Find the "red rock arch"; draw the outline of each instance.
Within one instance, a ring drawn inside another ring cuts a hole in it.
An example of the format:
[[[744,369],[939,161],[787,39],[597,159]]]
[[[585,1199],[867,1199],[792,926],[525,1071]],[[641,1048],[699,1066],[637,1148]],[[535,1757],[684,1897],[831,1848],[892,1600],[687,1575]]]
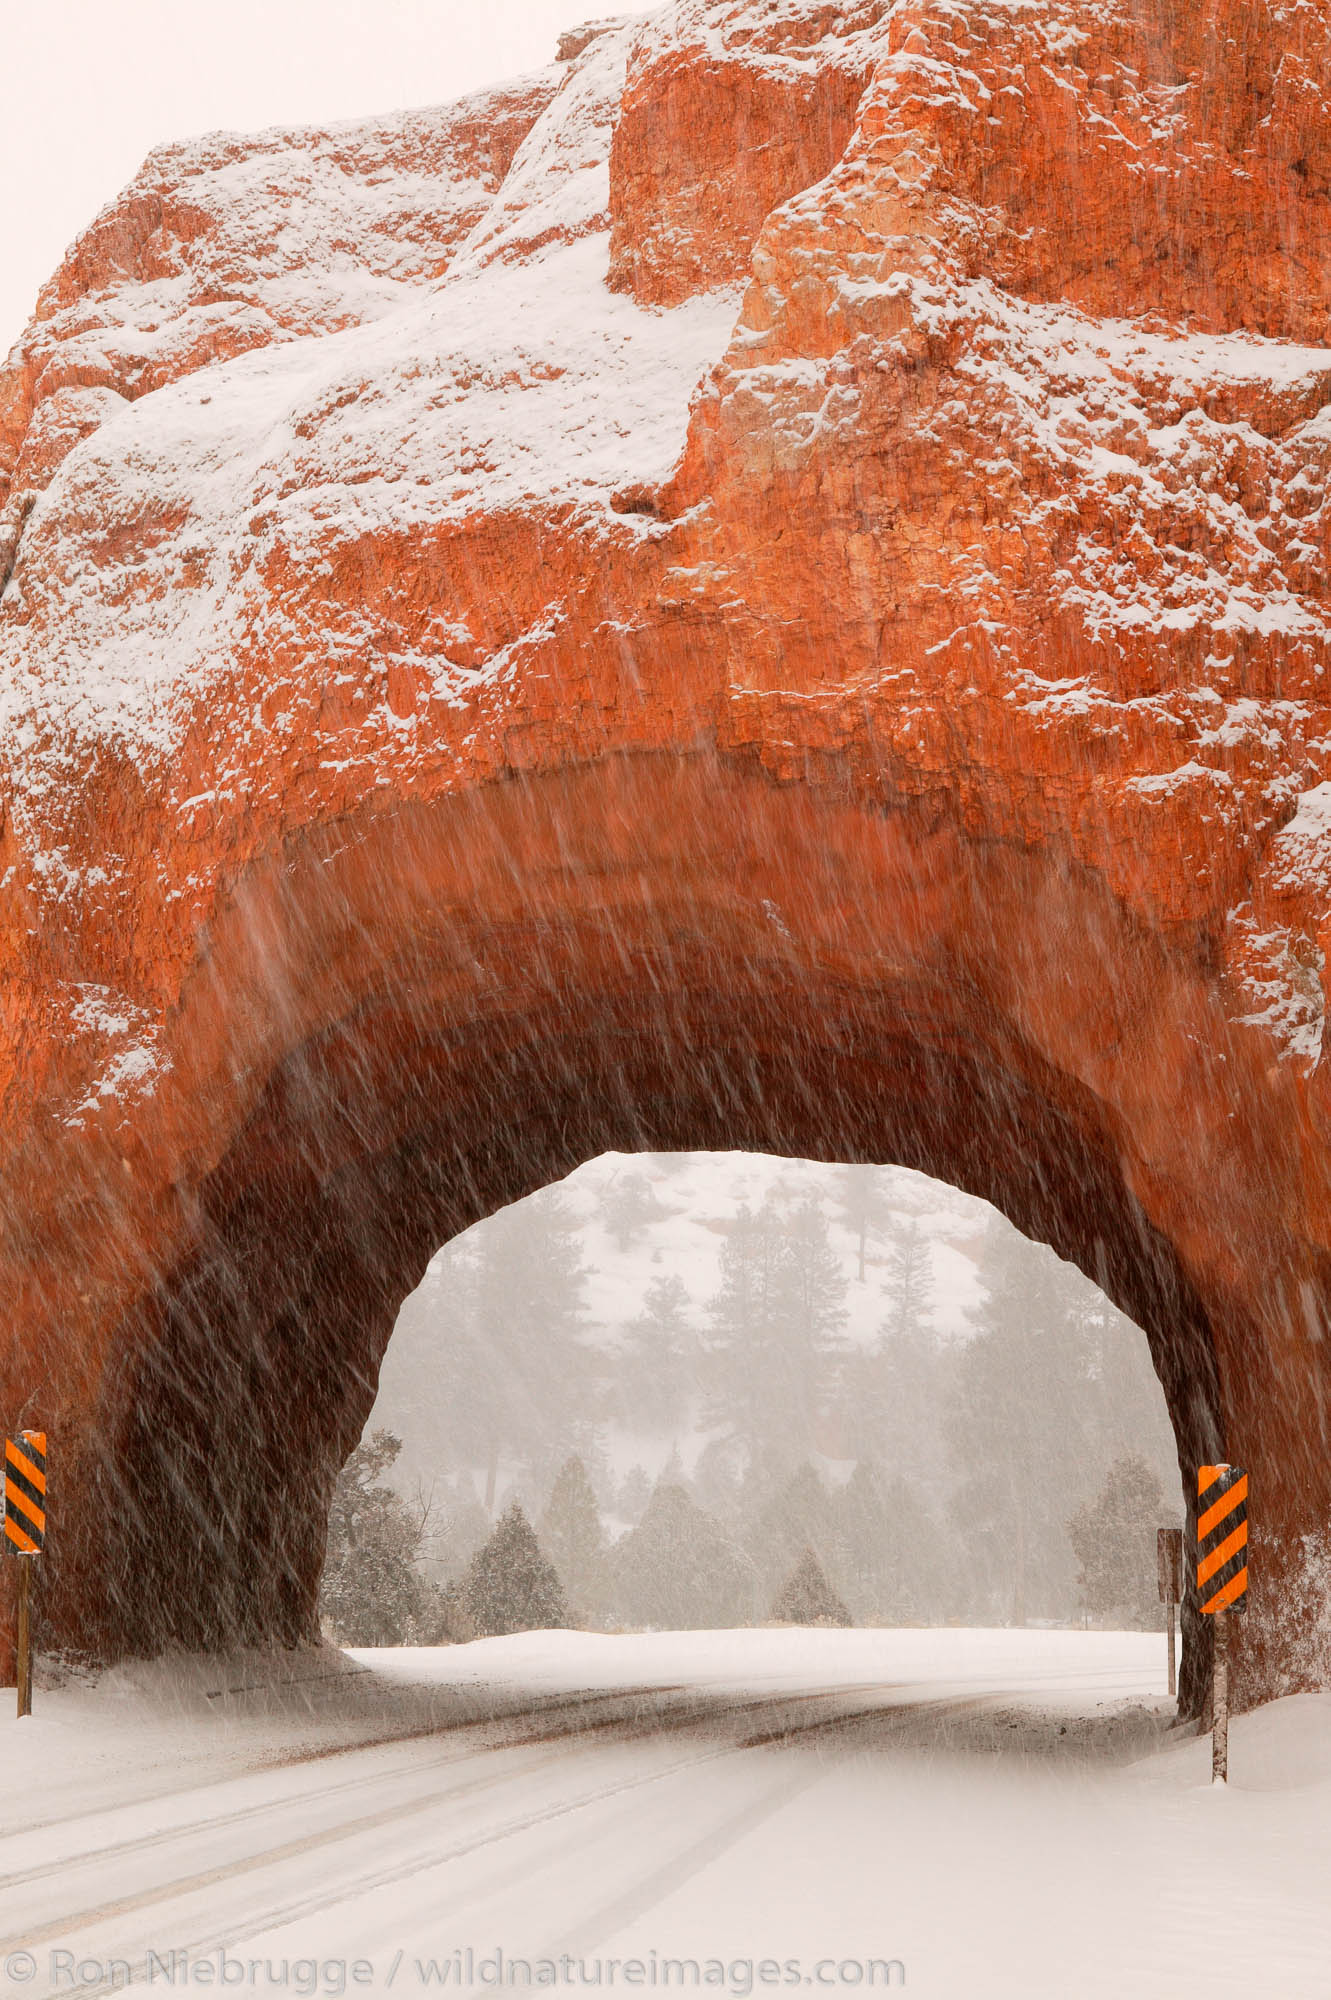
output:
[[[103,1459],[62,1483],[79,1534],[66,1538],[51,1609],[59,1630],[101,1651],[311,1634],[327,1493],[366,1416],[395,1312],[440,1241],[605,1148],[749,1148],[826,1158],[900,1161],[992,1199],[1022,1228],[1080,1263],[1148,1331],[1186,1465],[1222,1449],[1234,1404],[1222,1395],[1216,1339],[1237,1334],[1187,1272],[1162,1222],[1181,1232],[1194,1205],[1189,1101],[1172,1052],[1203,1030],[1215,1046],[1214,1001],[1200,972],[1135,931],[1092,878],[922,820],[768,782],[701,754],[688,760],[635,756],[338,827],[252,875],[223,915],[182,1010],[178,1045],[197,1052],[186,1096],[231,1111],[212,1169],[189,1190],[170,1255],[131,1299],[107,1341],[95,1398],[74,1420]],[[1143,1111],[1178,1128],[1188,1182],[1141,1197],[1126,1128]],[[267,1047],[265,1077],[243,1108],[229,1080]],[[232,995],[246,994],[243,1048]]]
[[[716,3],[580,38],[547,76],[443,111],[164,149],[73,249],[0,380],[0,1290],[8,1316],[0,1409],[52,1435],[54,1536],[43,1612],[53,1638],[98,1649],[308,1630],[326,1485],[362,1417],[396,1304],[448,1233],[607,1145],[734,1145],[910,1163],[973,1189],[1083,1265],[1149,1332],[1186,1463],[1219,1451],[1251,1467],[1257,1577],[1240,1678],[1250,1696],[1324,1671],[1289,1614],[1301,1540],[1331,1515],[1326,1349],[1331,1253],[1325,1017],[1331,920],[1331,624],[1327,609],[1331,42],[1323,9],[1061,1],[1028,10]]]

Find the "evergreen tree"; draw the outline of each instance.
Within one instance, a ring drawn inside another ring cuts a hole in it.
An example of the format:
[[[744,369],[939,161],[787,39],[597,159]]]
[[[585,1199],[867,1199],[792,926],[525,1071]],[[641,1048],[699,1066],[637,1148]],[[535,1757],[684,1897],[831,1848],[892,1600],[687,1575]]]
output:
[[[714,1331],[714,1375],[717,1385],[715,1414],[722,1422],[728,1414],[737,1356],[758,1354],[762,1346],[769,1317],[777,1243],[770,1208],[759,1218],[745,1202],[741,1204],[720,1249],[720,1284],[708,1310]]]
[[[849,1481],[835,1498],[839,1537],[844,1556],[844,1573],[847,1592],[861,1621],[880,1618],[891,1569],[886,1511],[880,1481],[868,1461],[858,1461]]]
[[[596,1495],[581,1458],[568,1458],[556,1477],[540,1529],[540,1542],[562,1581],[570,1605],[586,1620],[595,1614],[603,1595],[604,1537]]]
[[[832,1589],[812,1548],[806,1546],[788,1575],[772,1604],[771,1617],[778,1622],[808,1625],[850,1626],[853,1622],[848,1611]]]
[[[587,1451],[591,1446],[594,1364],[584,1343],[586,1271],[575,1220],[558,1190],[549,1189],[500,1211],[458,1239],[433,1262],[426,1283],[412,1300],[408,1336],[430,1355],[424,1392],[438,1412],[434,1428],[448,1440],[454,1466],[484,1468],[486,1513],[493,1515],[501,1461],[513,1464],[540,1489],[570,1450]]]
[[[757,1215],[742,1206],[721,1251],[721,1283],[709,1309],[713,1327],[711,1418],[751,1445],[763,1440],[797,1458],[813,1447],[819,1415],[830,1397],[832,1365],[845,1317],[846,1280],[829,1242],[826,1221],[816,1199],[804,1200],[789,1213],[771,1196]]]
[[[640,1521],[611,1551],[610,1564],[613,1609],[630,1624],[660,1629],[716,1628],[747,1622],[752,1615],[756,1580],[751,1565],[717,1523],[693,1503],[681,1485],[658,1483]]]
[[[677,1441],[672,1443],[670,1454],[655,1483],[676,1486],[687,1489],[687,1477]]]
[[[882,1332],[888,1338],[916,1334],[930,1325],[934,1299],[934,1277],[930,1244],[921,1234],[914,1218],[908,1220],[893,1246],[889,1313]]]
[[[786,1221],[782,1251],[776,1270],[776,1294],[777,1322],[799,1355],[809,1348],[814,1360],[798,1372],[798,1379],[823,1380],[825,1372],[816,1365],[820,1358],[835,1351],[847,1318],[845,1303],[847,1287],[840,1260],[831,1245],[827,1223],[819,1199],[812,1195],[798,1202]]]
[[[677,1276],[655,1277],[647,1288],[642,1311],[626,1326],[617,1369],[617,1398],[622,1418],[629,1428],[658,1432],[673,1429],[687,1417],[692,1397],[697,1345],[687,1288]]]
[[[1077,1565],[1066,1528],[1120,1457],[1138,1451],[1178,1505],[1174,1441],[1140,1332],[1079,1272],[993,1217],[982,1240],[973,1338],[940,1338],[934,1324],[932,1210],[942,1203],[906,1176],[877,1175],[884,1213],[875,1220],[866,1196],[871,1170],[847,1170],[838,1183],[837,1221],[862,1215],[885,1310],[872,1348],[848,1350],[843,1335],[846,1277],[831,1249],[811,1170],[801,1169],[722,1230],[720,1285],[693,1325],[686,1291],[658,1271],[616,1353],[595,1354],[584,1306],[583,1229],[558,1190],[519,1204],[471,1230],[439,1256],[404,1311],[384,1368],[391,1427],[408,1441],[399,1461],[369,1482],[405,1490],[404,1463],[434,1479],[437,1507],[414,1564],[438,1584],[458,1580],[501,1506],[517,1498],[544,1533],[556,1469],[576,1455],[615,1528],[641,1522],[653,1485],[643,1469],[614,1478],[595,1437],[599,1382],[608,1383],[616,1413],[653,1440],[652,1464],[675,1436],[694,1469],[687,1481],[678,1458],[661,1483],[679,1485],[762,1570],[755,1606],[761,1611],[806,1542],[858,1620],[1072,1618],[1079,1604]],[[811,1517],[820,1485],[805,1463],[819,1449],[861,1461],[848,1487],[824,1496],[834,1524]],[[388,1608],[356,1631],[425,1633],[434,1614],[428,1603],[405,1622]],[[573,1575],[564,1579],[579,1613],[596,1612],[597,1595]],[[788,1490],[813,1479],[802,1518]],[[340,1585],[331,1542],[327,1600]],[[412,1361],[394,1381],[395,1357]],[[766,1550],[759,1523],[770,1509]]]
[[[602,1212],[605,1225],[621,1252],[626,1251],[642,1237],[649,1225],[664,1213],[645,1174],[635,1168],[618,1173],[603,1197]]]
[[[741,1511],[741,1499],[744,1458],[743,1448],[734,1437],[724,1436],[709,1438],[697,1458],[691,1483],[694,1498],[701,1507],[730,1528],[738,1521]]]
[[[812,1550],[821,1568],[840,1582],[842,1570],[842,1554],[835,1507],[813,1465],[806,1463],[788,1478],[751,1523],[745,1543],[764,1582],[766,1595],[790,1574],[805,1548]]]
[[[472,1557],[463,1586],[462,1601],[480,1636],[504,1635],[528,1630],[561,1629],[568,1625],[563,1591],[557,1572],[541,1552],[537,1539],[522,1508],[515,1503],[506,1510],[490,1537]]]
[[[868,1240],[886,1218],[887,1210],[881,1171],[873,1166],[849,1165],[839,1169],[837,1185],[841,1204],[847,1225],[856,1238],[858,1283],[865,1283]]]
[[[1164,1622],[1163,1608],[1158,1601],[1156,1575],[1156,1531],[1161,1526],[1178,1526],[1177,1512],[1169,1505],[1160,1479],[1140,1454],[1128,1454],[1114,1461],[1098,1494],[1068,1520],[1067,1532],[1079,1565],[1079,1580],[1086,1609],[1101,1623],[1149,1629]]]
[[[903,1474],[929,1489],[943,1485],[947,1453],[942,1438],[941,1376],[944,1366],[932,1326],[934,1278],[930,1245],[911,1219],[892,1246],[887,1311],[872,1348],[849,1356],[843,1368],[844,1433],[854,1455],[897,1467]]]
[[[1056,1616],[1075,1600],[1075,1575],[1064,1524],[1096,1476],[1095,1348],[1078,1305],[1083,1280],[1045,1246],[1026,1242],[997,1218],[987,1236],[983,1268],[985,1331],[961,1350],[947,1425],[960,1478],[954,1500],[958,1534],[969,1562],[973,1603],[987,1615],[1021,1625],[1030,1615]]]
[[[624,1477],[619,1488],[616,1503],[616,1509],[621,1519],[636,1524],[641,1517],[650,1499],[653,1488],[653,1481],[643,1466],[635,1464]]]
[[[955,1561],[931,1512],[904,1478],[883,1481],[869,1464],[861,1461],[836,1500],[847,1593],[860,1618],[895,1624],[937,1622],[959,1610],[962,1599]]]
[[[870,1349],[853,1356],[845,1372],[846,1416],[844,1427],[847,1450],[906,1479],[929,1505],[942,1506],[953,1484],[952,1454],[946,1432],[947,1410],[958,1356],[927,1333],[902,1331],[882,1334]]]
[[[340,1644],[378,1647],[412,1642],[435,1616],[434,1594],[417,1566],[426,1528],[425,1510],[411,1512],[382,1477],[399,1455],[401,1440],[385,1429],[378,1429],[352,1452],[337,1480],[331,1507],[319,1603],[320,1617]]]

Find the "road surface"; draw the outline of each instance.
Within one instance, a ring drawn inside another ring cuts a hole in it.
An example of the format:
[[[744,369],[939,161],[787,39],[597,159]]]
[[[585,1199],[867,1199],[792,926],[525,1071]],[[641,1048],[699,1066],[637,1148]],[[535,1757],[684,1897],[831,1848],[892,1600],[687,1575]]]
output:
[[[792,1662],[787,1650],[765,1677],[756,1641],[726,1663],[721,1634],[658,1649],[639,1648],[635,1677],[607,1680],[624,1656],[600,1657],[599,1685],[473,1681],[466,1704],[424,1719],[408,1702],[384,1717],[384,1740],[291,1757],[265,1739],[261,1767],[201,1781],[194,1753],[160,1763],[132,1803],[60,1811],[44,1821],[40,1786],[24,1781],[28,1825],[19,1827],[13,1796],[0,1840],[0,1991],[33,1999],[129,1989],[173,1993],[218,1986],[242,1995],[526,1991],[537,1985],[751,1994],[766,1988],[901,1990],[977,2000],[988,1993],[1082,2000],[1097,1994],[1323,1993],[1331,1925],[1325,1911],[1326,1840],[1298,1864],[1281,1840],[1277,1791],[1215,1800],[1200,1779],[1204,1745],[1169,1747],[1169,1707],[1152,1688],[1151,1655],[1138,1638],[1119,1665],[1051,1644],[1044,1659],[957,1657],[952,1677],[923,1680],[863,1672],[892,1664],[867,1634]],[[262,1680],[212,1690],[230,1714],[213,1723],[219,1755],[247,1742],[245,1709],[268,1699]],[[1219,1811],[1252,1808],[1268,1828],[1237,1869]],[[358,1662],[373,1687],[410,1687],[419,1659],[365,1655]],[[561,1658],[563,1680],[578,1679],[575,1634]],[[1227,1855],[1220,1871],[1203,1866],[1207,1836]]]

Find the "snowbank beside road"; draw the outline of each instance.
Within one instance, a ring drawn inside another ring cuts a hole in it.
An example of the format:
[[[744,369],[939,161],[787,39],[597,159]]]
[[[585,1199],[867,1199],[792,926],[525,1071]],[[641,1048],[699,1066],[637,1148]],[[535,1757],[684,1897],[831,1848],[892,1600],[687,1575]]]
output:
[[[460,1688],[481,1683],[515,1693],[647,1685],[671,1679],[687,1686],[744,1689],[788,1687],[842,1688],[868,1683],[918,1694],[967,1685],[1055,1700],[1142,1698],[1165,1695],[1164,1634],[985,1628],[868,1628],[851,1630],[764,1627],[738,1630],[633,1633],[537,1632],[438,1649],[365,1649],[346,1656],[405,1685],[427,1679]]]

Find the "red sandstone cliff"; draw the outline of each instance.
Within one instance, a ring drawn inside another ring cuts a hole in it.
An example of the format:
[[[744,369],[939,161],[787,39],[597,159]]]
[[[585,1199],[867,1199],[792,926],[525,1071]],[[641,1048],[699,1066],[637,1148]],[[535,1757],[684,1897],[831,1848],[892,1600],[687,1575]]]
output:
[[[0,1266],[17,1318],[7,1400],[143,1469],[128,1412],[188,1373],[279,1421],[257,1352],[305,1396],[299,1452],[321,1480],[354,1426],[393,1306],[440,1232],[604,1139],[612,1101],[634,1131],[905,1156],[989,1193],[1112,1286],[1153,1334],[1185,1452],[1226,1448],[1265,1477],[1271,1524],[1293,1536],[1331,1506],[1321,1436],[1331,1240],[1322,1031],[1331,888],[1326,485],[1331,438],[1331,11],[1324,0],[874,0],[846,7],[681,2],[649,20],[607,25],[549,73],[442,112],[164,149],[74,247],[0,380],[0,795],[0,1153],[7,1189]],[[341,1388],[277,1310],[339,1174],[368,1203],[371,1169],[421,1214],[421,1243],[376,1249],[358,1308],[374,1335]],[[215,1579],[169,1630],[298,1629],[308,1610],[311,1527],[282,1605]],[[113,1635],[90,1527],[64,1565],[66,1629]],[[261,1233],[275,1245],[243,1308],[220,1305],[218,1267]],[[444,1148],[455,1179],[427,1202],[407,1152]],[[718,1111],[739,1073],[763,1077],[763,1109]],[[725,1044],[730,1082],[684,1076]],[[975,1092],[1004,1109],[977,1151]],[[532,1120],[563,1134],[502,1155]],[[469,1098],[481,1048],[494,1087]]]

